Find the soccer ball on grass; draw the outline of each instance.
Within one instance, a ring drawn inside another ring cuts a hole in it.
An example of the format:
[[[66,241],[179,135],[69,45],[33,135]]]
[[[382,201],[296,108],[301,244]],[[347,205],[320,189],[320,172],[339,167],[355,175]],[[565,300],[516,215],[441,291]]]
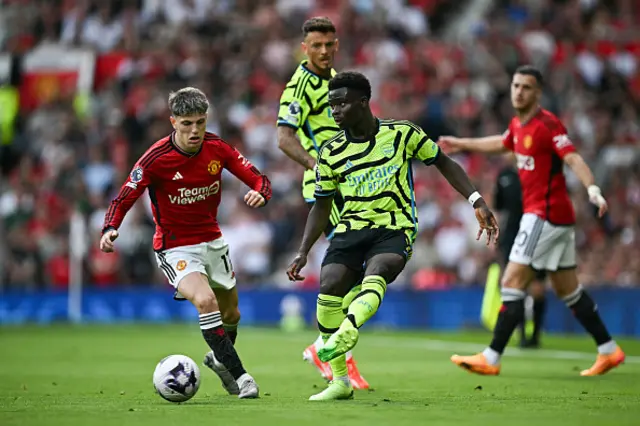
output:
[[[200,372],[197,364],[190,358],[184,355],[170,355],[161,360],[156,367],[153,376],[153,383],[156,390],[159,395],[166,400],[172,402],[184,402],[192,398],[198,391],[200,384]]]

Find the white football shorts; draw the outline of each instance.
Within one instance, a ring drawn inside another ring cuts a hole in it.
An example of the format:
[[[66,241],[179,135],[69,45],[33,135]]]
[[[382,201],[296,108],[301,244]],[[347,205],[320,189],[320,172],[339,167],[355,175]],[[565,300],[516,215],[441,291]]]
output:
[[[511,250],[509,258],[511,262],[530,266],[536,270],[554,271],[576,268],[575,226],[560,226],[554,225],[534,214],[527,213],[522,216],[518,233]]]
[[[198,272],[207,276],[210,286],[215,289],[232,290],[236,284],[235,273],[229,255],[229,247],[222,237],[215,240],[198,244],[172,248],[155,253],[157,264],[174,287],[178,290],[180,281],[187,275],[193,272]],[[176,291],[176,299],[183,298]]]

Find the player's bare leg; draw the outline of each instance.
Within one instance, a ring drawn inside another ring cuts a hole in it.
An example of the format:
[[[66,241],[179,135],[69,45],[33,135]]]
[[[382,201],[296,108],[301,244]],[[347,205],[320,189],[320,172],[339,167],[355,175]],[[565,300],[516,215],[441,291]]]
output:
[[[500,371],[500,358],[505,349],[512,334],[524,316],[524,300],[526,296],[525,289],[534,277],[534,272],[530,266],[509,262],[502,279],[502,306],[494,329],[492,342],[483,352],[470,356],[452,355],[451,361],[471,372],[484,375],[498,375]]]
[[[592,367],[581,372],[581,376],[591,376],[603,374],[623,363],[626,355],[611,337],[598,312],[596,304],[578,282],[577,275],[575,269],[567,269],[550,273],[551,282],[557,295],[562,299],[588,333],[593,337],[598,349],[598,356]]]
[[[332,263],[323,266],[321,270],[320,285],[320,291],[317,301],[317,315],[318,327],[325,343],[338,330],[346,315],[343,310],[343,299],[353,284],[359,279],[361,271],[357,271],[339,263]],[[310,401],[319,401],[349,399],[353,397],[353,389],[348,374],[348,369],[344,353],[332,359],[329,363],[331,367],[333,377],[326,389],[319,393],[310,397]]]
[[[217,299],[209,284],[207,277],[199,272],[194,272],[185,276],[178,284],[178,291],[195,306],[199,314],[201,331],[206,342],[216,356],[209,356],[209,353],[205,358],[205,365],[208,361],[212,364],[208,366],[218,374],[226,390],[231,394],[237,394],[239,398],[257,398],[259,394],[258,387],[253,378],[246,372],[232,343],[223,328],[222,317]]]
[[[238,327],[241,317],[241,316],[238,306],[238,297],[237,288],[233,287],[232,289],[228,290],[220,288],[215,288],[214,292],[218,301],[222,316],[223,326],[232,343],[235,345],[238,332]]]

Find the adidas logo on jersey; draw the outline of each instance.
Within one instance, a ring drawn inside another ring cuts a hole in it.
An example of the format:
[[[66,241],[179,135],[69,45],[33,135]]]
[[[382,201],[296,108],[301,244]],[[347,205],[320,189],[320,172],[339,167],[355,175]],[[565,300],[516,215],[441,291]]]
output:
[[[183,176],[179,173],[181,172],[176,172],[176,173],[173,178],[172,180],[178,180],[183,179]]]
[[[348,170],[353,167],[353,165],[350,160],[347,160],[346,164],[345,165],[345,170]]]

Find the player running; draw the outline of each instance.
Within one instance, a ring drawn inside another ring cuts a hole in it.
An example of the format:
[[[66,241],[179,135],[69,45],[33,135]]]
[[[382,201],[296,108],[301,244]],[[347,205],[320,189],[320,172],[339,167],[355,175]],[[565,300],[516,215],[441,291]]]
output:
[[[576,271],[575,229],[575,214],[566,186],[562,164],[568,164],[587,189],[590,202],[598,207],[598,216],[602,217],[607,210],[607,204],[590,170],[568,137],[566,129],[556,116],[540,107],[543,79],[539,70],[531,66],[522,66],[515,71],[511,87],[511,100],[516,113],[505,134],[476,139],[441,138],[441,142],[451,151],[503,152],[509,150],[515,153],[521,182],[524,212],[502,281],[502,305],[495,328],[492,342],[483,352],[472,356],[452,355],[452,362],[474,373],[489,375],[500,374],[500,360],[511,335],[523,316],[525,291],[537,271],[547,270],[555,292],[572,311],[577,319],[597,343],[598,356],[592,367],[581,372],[581,376],[593,376],[603,374],[624,362],[625,354],[612,338],[601,319],[594,301],[578,282]]]
[[[310,209],[315,201],[314,190],[315,180],[313,170],[320,147],[340,130],[333,119],[327,98],[329,81],[336,72],[333,68],[334,58],[339,46],[335,27],[328,17],[315,17],[306,21],[302,27],[303,37],[302,48],[307,58],[300,63],[281,96],[277,127],[278,146],[288,157],[297,162],[305,168],[302,185],[302,195]],[[317,340],[303,351],[303,359],[315,366],[326,380],[332,380],[333,376],[348,374],[354,389],[367,389],[369,385],[360,373],[350,352],[332,361],[330,365],[319,360],[316,354],[317,350],[323,343],[320,335]],[[338,222],[343,203],[341,196],[335,195],[328,225],[324,231],[327,238],[331,238]],[[355,291],[344,300],[350,301],[358,293]]]
[[[345,202],[341,217],[323,261],[320,280],[320,293],[317,300],[317,321],[325,342],[318,352],[318,357],[323,361],[329,361],[344,354],[357,344],[360,327],[376,313],[383,299],[387,287],[403,269],[410,256],[417,231],[417,216],[412,182],[411,163],[413,159],[435,166],[456,190],[466,197],[473,206],[480,228],[478,238],[487,231],[487,244],[498,237],[498,228],[495,218],[460,166],[441,151],[418,126],[408,121],[382,120],[374,117],[370,108],[371,88],[366,76],[355,72],[341,72],[329,82],[329,102],[336,122],[343,130],[325,144],[320,151],[316,168],[315,202],[309,214],[300,248],[287,273],[290,280],[304,280],[299,271],[305,266],[310,249],[321,235],[330,218],[334,195],[340,190]],[[324,391],[310,397],[312,401],[347,399],[354,397],[352,387],[346,376],[337,376]],[[364,272],[361,290],[349,305],[347,311],[343,311],[343,299]]]
[[[158,265],[176,290],[176,298],[187,299],[197,308],[202,335],[212,351],[205,355],[204,363],[218,375],[227,391],[241,398],[257,398],[260,392],[255,381],[245,370],[234,347],[240,316],[235,276],[229,256],[229,248],[222,236],[217,220],[217,212],[220,201],[222,185],[221,177],[223,169],[227,169],[251,188],[244,198],[245,203],[254,209],[264,206],[271,196],[270,181],[233,147],[216,135],[205,131],[209,104],[205,94],[198,89],[187,87],[169,95],[170,120],[175,131],[153,144],[137,162],[118,195],[112,202],[106,214],[99,248],[105,252],[112,252],[119,227],[127,212],[143,192],[148,187],[156,228],[153,245]]]

